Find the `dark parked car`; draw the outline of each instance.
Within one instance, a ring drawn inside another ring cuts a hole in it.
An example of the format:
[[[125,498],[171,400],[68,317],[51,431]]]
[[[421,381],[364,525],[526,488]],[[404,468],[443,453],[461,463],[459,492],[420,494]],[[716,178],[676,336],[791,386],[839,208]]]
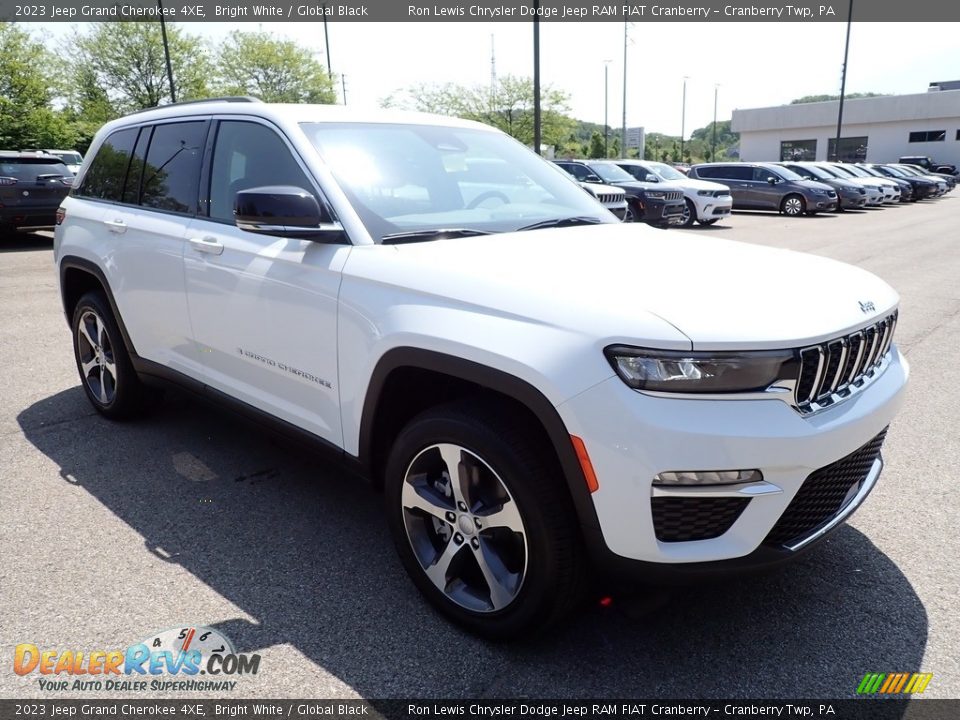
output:
[[[934,196],[938,193],[938,186],[936,182],[919,176],[906,173],[899,169],[891,166],[880,164],[869,164],[864,167],[886,177],[896,180],[902,180],[910,184],[912,191],[911,201],[915,202],[922,199]]]
[[[947,174],[956,177],[959,175],[956,165],[945,163],[938,163],[928,156],[914,155],[916,156],[904,156],[899,158],[898,163],[918,166],[928,172],[939,174]]]
[[[598,183],[619,187],[626,191],[630,216],[624,221],[636,220],[660,227],[664,227],[681,223],[685,206],[682,189],[658,184],[641,182],[612,162],[597,160],[558,160],[554,163],[581,182]]]
[[[63,161],[56,157],[39,153],[31,153],[0,151],[0,236],[16,230],[52,229],[55,224],[57,210],[61,202],[68,194],[74,177]]]
[[[806,179],[787,168],[770,163],[712,163],[692,166],[688,177],[721,182],[731,188],[734,209],[754,209],[775,210],[790,216],[796,216],[836,210],[838,202],[837,193],[833,188],[820,182]]]
[[[792,171],[805,178],[829,185],[837,192],[839,203],[838,210],[853,209],[860,209],[865,206],[867,199],[867,192],[862,186],[847,180],[833,176],[817,166],[796,162],[783,162],[778,164]]]

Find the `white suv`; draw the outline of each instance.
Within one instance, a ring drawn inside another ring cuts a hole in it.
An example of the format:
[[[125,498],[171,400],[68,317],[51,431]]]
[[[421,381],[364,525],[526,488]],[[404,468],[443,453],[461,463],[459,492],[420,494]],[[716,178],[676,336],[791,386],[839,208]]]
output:
[[[551,624],[574,608],[600,573],[685,575],[759,566],[794,557],[841,523],[875,486],[881,467],[880,447],[907,383],[908,366],[892,341],[899,297],[887,284],[863,270],[823,258],[692,235],[663,243],[661,233],[640,224],[621,224],[560,170],[493,128],[456,119],[317,106],[218,101],[174,105],[127,116],[100,129],[73,189],[59,211],[54,254],[82,386],[95,409],[111,419],[135,415],[165,381],[186,386],[331,450],[333,457],[361,470],[385,493],[387,518],[400,558],[419,590],[444,614],[476,632],[501,639]],[[489,171],[493,163],[510,167],[510,179]]]
[[[638,180],[646,182],[664,182],[683,190],[685,207],[682,217],[681,226],[690,227],[696,222],[706,226],[713,225],[719,220],[730,216],[733,202],[729,186],[719,183],[688,177],[669,165],[660,162],[623,159],[616,161],[618,165]]]

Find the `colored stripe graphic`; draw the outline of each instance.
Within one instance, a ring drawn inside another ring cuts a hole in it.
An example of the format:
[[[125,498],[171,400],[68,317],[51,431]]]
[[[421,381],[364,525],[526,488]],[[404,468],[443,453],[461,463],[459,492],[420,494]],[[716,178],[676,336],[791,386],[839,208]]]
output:
[[[918,694],[923,692],[933,677],[933,673],[867,673],[863,677],[856,690],[857,694]]]

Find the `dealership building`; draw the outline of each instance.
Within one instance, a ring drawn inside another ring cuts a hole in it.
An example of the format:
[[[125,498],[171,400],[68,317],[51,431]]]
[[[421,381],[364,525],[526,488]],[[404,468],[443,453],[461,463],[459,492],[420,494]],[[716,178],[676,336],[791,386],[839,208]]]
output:
[[[960,165],[960,81],[933,82],[926,93],[851,99],[845,101],[839,159],[845,161],[895,162],[903,155],[928,155],[936,161]],[[740,133],[740,158],[745,161],[796,160],[826,160],[834,157],[839,101],[829,101],[733,111],[731,130]]]

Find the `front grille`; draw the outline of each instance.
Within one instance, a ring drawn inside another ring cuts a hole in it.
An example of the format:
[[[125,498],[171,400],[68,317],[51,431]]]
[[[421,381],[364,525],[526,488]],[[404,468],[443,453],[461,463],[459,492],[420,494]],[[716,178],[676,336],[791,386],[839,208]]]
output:
[[[610,194],[602,193],[598,193],[597,197],[600,202],[604,204],[611,204],[620,203],[624,201],[624,195]]]
[[[657,539],[662,542],[677,542],[713,539],[727,532],[749,503],[751,499],[724,497],[655,497],[651,499],[654,528]]]
[[[682,192],[678,191],[664,191],[664,199],[668,201],[678,201],[682,199]]]
[[[866,478],[879,455],[887,430],[886,428],[868,443],[849,455],[816,471],[808,476],[780,519],[765,539],[764,544],[770,545],[791,546],[802,540],[831,520],[843,509],[845,500],[854,487],[859,488]]]
[[[795,404],[801,413],[813,412],[828,406],[850,395],[876,373],[890,349],[898,315],[896,311],[874,325],[846,336],[800,350],[800,367],[795,392]]]

